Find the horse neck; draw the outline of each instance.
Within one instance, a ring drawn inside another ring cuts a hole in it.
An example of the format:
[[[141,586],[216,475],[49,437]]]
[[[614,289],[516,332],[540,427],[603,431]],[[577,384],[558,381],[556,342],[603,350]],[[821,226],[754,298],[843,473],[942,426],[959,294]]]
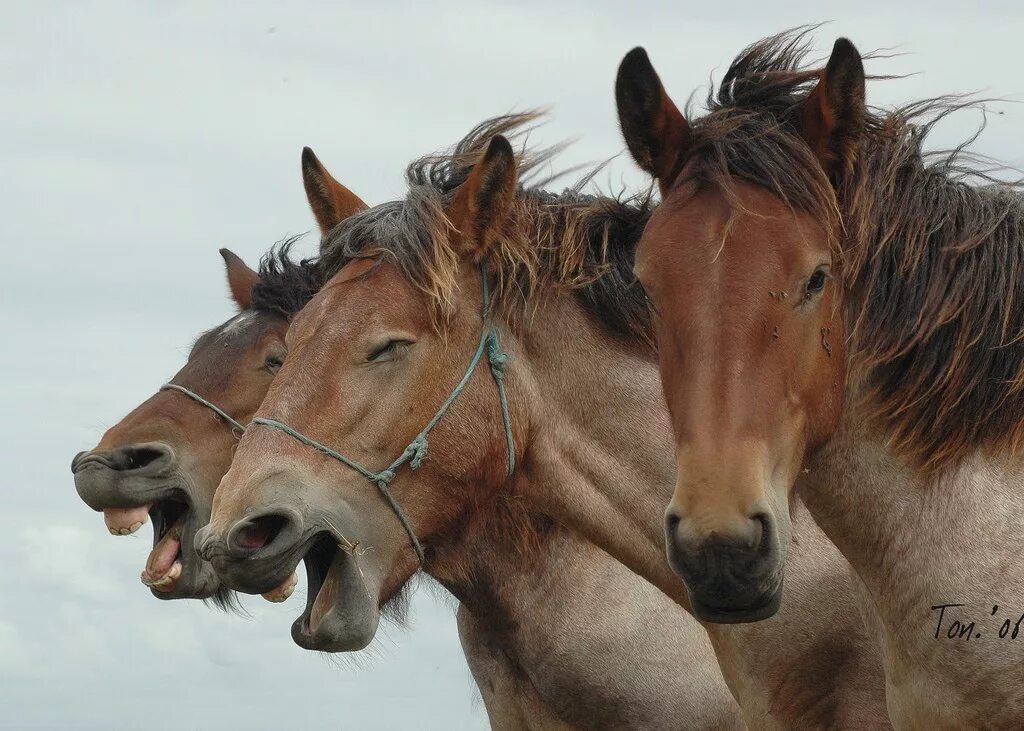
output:
[[[664,555],[663,514],[675,484],[674,439],[654,355],[642,347],[611,336],[569,296],[555,296],[538,309],[517,348],[517,370],[529,403],[529,435],[516,489],[531,504],[576,531],[653,584],[682,607],[690,607],[683,583],[670,569]],[[858,614],[848,565],[804,512],[794,518],[794,542],[790,550],[782,609],[773,619],[744,625],[705,625],[726,678],[747,715],[781,718],[784,726],[807,724],[826,707],[842,716],[845,703],[870,716],[884,718],[884,683],[874,643],[866,636]],[[846,720],[863,723],[863,715]]]
[[[496,516],[475,515],[458,541],[438,552],[430,570],[461,602],[459,629],[463,646],[477,679],[506,682],[511,674],[519,700],[503,712],[521,713],[521,704],[535,696],[534,712],[579,727],[671,727],[684,717],[697,727],[740,728],[737,707],[720,672],[706,633],[688,614],[643,579],[579,536],[557,525],[544,526],[540,546],[524,549],[519,537],[494,529]],[[500,690],[487,707],[503,708]]]
[[[522,367],[516,370],[525,380],[523,391],[527,394],[530,430],[516,487],[543,512],[575,530],[644,577],[684,607],[689,607],[685,590],[664,559],[662,515],[671,497],[674,475],[672,430],[662,396],[658,368],[653,356],[642,347],[612,338],[584,313],[574,297],[554,295],[539,308],[521,339]]]
[[[809,463],[807,474],[800,480],[800,493],[817,522],[846,557],[862,581],[881,620],[893,630],[928,639],[929,606],[946,601],[961,601],[978,592],[979,602],[985,592],[1004,597],[1013,586],[1017,595],[1024,586],[1024,570],[1005,565],[1006,547],[1024,543],[1024,527],[1017,518],[1024,509],[1023,473],[1019,462],[989,458],[979,453],[951,468],[929,476],[913,469],[886,449],[886,434],[871,425],[870,417],[862,407],[856,384],[848,398],[852,403],[835,438]],[[987,613],[992,607],[979,605],[980,613]]]

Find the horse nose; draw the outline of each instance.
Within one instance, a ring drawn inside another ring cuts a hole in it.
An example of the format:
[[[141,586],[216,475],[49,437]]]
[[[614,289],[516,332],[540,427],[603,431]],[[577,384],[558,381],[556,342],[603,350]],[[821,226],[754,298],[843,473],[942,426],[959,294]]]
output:
[[[78,453],[74,458],[71,465],[72,472],[76,474],[88,467],[106,468],[115,472],[145,475],[157,473],[170,467],[174,461],[174,453],[170,446],[158,441],[126,445],[105,451],[90,451]]]
[[[702,545],[710,541],[739,552],[756,552],[761,546],[772,528],[772,517],[766,510],[755,510],[747,517],[716,525],[712,530],[701,530],[697,521],[687,519],[673,506],[666,511],[666,536],[669,543],[674,543],[684,555],[694,555]]]
[[[778,544],[773,518],[767,510],[755,510],[745,517],[715,526],[714,530],[702,530],[699,523],[670,508],[666,515],[666,537],[668,558],[673,569],[685,582],[692,598],[701,598],[705,603],[721,607],[741,606],[758,603],[766,592],[775,589],[765,584],[772,581],[779,557]]]
[[[72,473],[78,472],[78,466],[80,462],[83,458],[89,454],[89,451],[79,451],[73,458],[71,463],[71,467]]]
[[[260,594],[276,589],[291,575],[305,551],[304,536],[304,523],[299,512],[293,509],[277,507],[250,514],[229,525],[226,530],[219,530],[212,524],[198,531],[195,540],[195,547],[198,554],[212,565],[219,578],[226,586],[245,593]]]
[[[207,561],[213,561],[219,558],[231,560],[274,558],[291,551],[303,538],[303,520],[299,511],[286,507],[276,507],[246,516],[233,524],[221,536],[215,532],[211,524],[197,532],[195,542],[197,553]]]
[[[79,453],[72,461],[72,468],[76,490],[83,501],[91,508],[98,511],[105,511],[110,508],[128,508],[151,502],[148,498],[154,485],[173,474],[176,459],[171,447],[154,442],[128,445],[106,451],[97,450]]]

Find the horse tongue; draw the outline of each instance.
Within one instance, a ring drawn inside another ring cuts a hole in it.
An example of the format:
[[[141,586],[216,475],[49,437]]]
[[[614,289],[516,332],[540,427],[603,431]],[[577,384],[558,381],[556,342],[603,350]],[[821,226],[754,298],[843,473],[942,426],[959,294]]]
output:
[[[109,508],[104,510],[104,520],[109,532],[113,535],[128,535],[134,533],[144,524],[148,521],[150,505],[132,508]]]
[[[143,583],[158,590],[168,591],[180,575],[182,568],[181,562],[177,560],[181,544],[181,533],[187,516],[183,514],[176,524],[172,526],[152,550],[147,561],[146,566],[140,577]]]
[[[331,565],[320,589],[309,612],[308,626],[311,631],[315,631],[320,622],[331,610],[337,601],[341,576],[340,562],[336,560]]]

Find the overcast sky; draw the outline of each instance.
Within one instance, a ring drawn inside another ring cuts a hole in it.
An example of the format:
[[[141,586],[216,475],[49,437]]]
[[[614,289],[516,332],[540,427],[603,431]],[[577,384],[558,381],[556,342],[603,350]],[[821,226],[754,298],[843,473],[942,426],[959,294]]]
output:
[[[386,628],[372,650],[342,664],[298,649],[288,635],[305,591],[281,606],[247,600],[252,619],[224,615],[194,602],[157,602],[136,579],[150,547],[149,526],[133,539],[114,539],[75,495],[69,460],[178,369],[195,334],[232,314],[217,249],[225,245],[253,263],[277,239],[312,228],[299,176],[299,150],[310,144],[334,174],[371,204],[403,195],[402,170],[410,159],[453,143],[484,117],[525,107],[552,106],[552,121],[535,136],[539,143],[577,137],[564,164],[602,160],[621,151],[611,87],[618,61],[633,45],[645,45],[669,90],[680,102],[752,40],[795,24],[831,20],[816,36],[823,54],[837,35],[848,35],[862,51],[895,45],[907,55],[867,67],[873,73],[923,72],[911,79],[870,85],[869,102],[886,103],[951,91],[977,91],[1024,100],[1019,49],[1024,33],[1024,11],[1018,3],[907,2],[607,2],[425,3],[236,3],[217,11],[205,3],[28,3],[0,0],[0,226],[4,356],[0,360],[0,486],[0,728],[276,728],[302,722],[343,729],[482,728],[486,720],[458,645],[451,604],[420,590],[409,630]],[[1024,108],[1001,103],[979,148],[1015,165],[1024,163]],[[638,186],[644,181],[624,156],[599,180],[606,186]],[[968,133],[979,117],[967,115],[943,127],[944,140],[952,141]]]

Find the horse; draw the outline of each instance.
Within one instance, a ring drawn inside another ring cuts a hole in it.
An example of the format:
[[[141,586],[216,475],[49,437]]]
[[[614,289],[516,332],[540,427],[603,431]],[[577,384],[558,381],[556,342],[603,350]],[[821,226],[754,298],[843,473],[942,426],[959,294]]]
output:
[[[283,360],[287,319],[275,301],[255,292],[259,277],[228,249],[220,249],[226,268],[230,292],[240,312],[201,336],[193,344],[186,363],[168,383],[107,431],[93,449],[77,453],[71,466],[78,495],[92,509],[103,512],[107,529],[114,536],[131,535],[152,519],[154,545],[140,578],[159,599],[211,599],[222,607],[232,606],[231,593],[218,581],[208,564],[195,555],[192,537],[208,521],[215,487],[228,467],[237,438],[260,403],[267,387]],[[222,407],[207,408],[191,394],[203,393]],[[275,599],[285,600],[295,584],[292,580]],[[284,287],[275,286],[272,291],[290,291],[291,280]]]
[[[462,648],[494,729],[541,729],[670,727],[683,717],[691,728],[736,729],[744,727],[703,630],[658,591],[593,546],[554,525],[544,525],[550,541],[560,547],[556,557],[531,562],[502,560],[483,535],[467,568],[474,580],[449,585],[461,601],[456,617]],[[207,523],[216,486],[231,460],[235,441],[252,417],[286,355],[284,336],[291,319],[321,284],[316,260],[292,261],[289,240],[264,258],[257,273],[224,249],[230,292],[240,312],[198,338],[184,368],[166,386],[106,433],[97,449],[76,458],[76,484],[86,503],[104,512],[107,525],[117,536],[139,528],[152,512],[157,546],[167,545],[174,530],[180,574],[149,564],[143,578],[158,598],[214,595],[227,605],[230,594],[223,584],[199,581],[210,571],[191,546],[191,532],[171,527]],[[307,147],[302,156],[303,183],[320,230],[325,233],[366,205],[333,177]],[[600,604],[599,597],[611,590],[630,595],[644,609],[640,616]],[[292,573],[264,597],[283,602],[293,591],[297,580]],[[646,620],[646,616],[662,616],[674,633],[667,642]],[[145,449],[168,456],[159,471],[137,456]],[[401,596],[392,598],[386,609],[394,620],[402,620],[405,604]],[[161,518],[167,501],[182,515],[176,521]],[[683,675],[666,674],[665,667],[686,668]]]
[[[763,615],[789,572],[790,506],[797,495],[858,574],[860,608],[883,649],[890,717],[901,728],[1020,728],[1024,718],[1024,686],[1019,682],[1024,645],[1011,639],[1024,622],[1024,564],[1017,559],[1024,536],[1024,481],[1019,450],[1024,432],[1024,277],[1024,203],[1018,185],[996,181],[992,166],[964,152],[925,152],[925,141],[936,122],[971,102],[961,97],[929,99],[885,111],[867,106],[864,60],[849,39],[837,39],[825,67],[806,64],[811,32],[806,27],[761,40],[736,57],[701,117],[685,114],[672,102],[643,49],[630,51],[619,68],[616,90],[621,128],[634,159],[657,180],[663,200],[637,247],[635,268],[656,312],[662,379],[674,426],[678,469],[666,519],[668,553],[697,603],[723,605],[736,615]]]
[[[561,550],[529,516],[540,513],[574,530],[689,609],[685,588],[665,562],[660,516],[672,486],[671,427],[663,401],[647,303],[632,274],[633,249],[650,216],[648,204],[585,196],[575,189],[559,195],[519,185],[549,158],[541,151],[514,151],[504,134],[531,123],[528,115],[484,122],[447,154],[426,158],[410,166],[407,198],[377,207],[344,221],[324,242],[325,286],[295,318],[287,336],[290,355],[240,444],[215,498],[211,522],[195,540],[226,584],[251,594],[267,590],[304,561],[312,580],[307,609],[293,627],[293,637],[302,647],[331,651],[356,650],[374,637],[381,606],[422,568],[445,585],[466,576],[465,535],[479,535],[510,558],[555,560]],[[787,586],[787,606],[780,617],[761,624],[705,625],[726,680],[751,728],[887,728],[881,663],[856,614],[848,565],[806,518],[792,552],[801,571]],[[586,598],[621,619],[643,611],[633,596],[607,586],[603,595]],[[673,635],[662,614],[645,620],[666,640]]]
[[[221,248],[230,296],[239,310],[231,319],[200,335],[191,348],[186,364],[154,394],[107,431],[93,449],[78,453],[71,462],[77,493],[88,506],[103,513],[107,529],[114,536],[131,535],[152,519],[154,546],[140,577],[158,599],[209,599],[222,608],[232,606],[232,595],[194,551],[194,532],[208,522],[214,491],[230,462],[237,439],[262,400],[285,355],[284,338],[290,319],[320,286],[315,260],[291,263],[287,254],[294,240],[285,243],[279,255],[265,258],[262,277],[230,250]],[[315,217],[341,219],[366,208],[366,204],[332,178],[309,147],[302,154],[303,179]],[[298,577],[291,577],[264,598],[283,602],[293,591]]]

